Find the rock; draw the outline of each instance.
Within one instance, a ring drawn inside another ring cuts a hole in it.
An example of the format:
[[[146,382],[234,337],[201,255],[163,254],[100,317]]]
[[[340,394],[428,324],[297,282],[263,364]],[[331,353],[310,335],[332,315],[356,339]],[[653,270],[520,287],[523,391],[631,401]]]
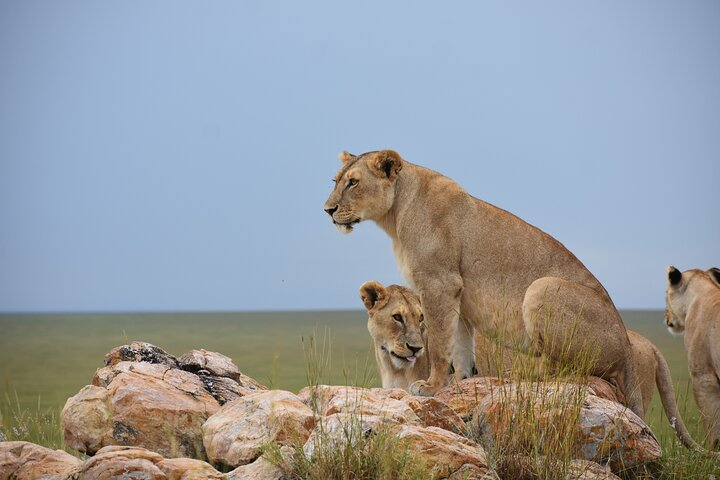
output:
[[[25,480],[34,480],[38,479],[49,480],[65,480],[80,467],[81,461],[77,458],[61,450],[52,450],[32,443],[21,441],[12,441],[10,442],[0,442],[0,479]]]
[[[201,427],[208,417],[220,409],[220,405],[205,389],[203,383],[196,375],[161,364],[120,362],[107,369],[103,375],[96,375],[96,382],[101,386],[87,386],[68,400],[61,414],[64,437],[69,446],[79,451],[92,454],[102,447],[110,445],[121,445],[147,448],[168,457],[188,457],[205,459]]]
[[[376,416],[386,418],[391,422],[421,424],[421,420],[408,403],[402,400],[410,394],[398,389],[368,389],[356,387],[338,386],[323,386],[302,389],[298,396],[306,402],[312,404],[313,395],[317,401],[318,413],[323,416],[329,416],[335,414],[353,414],[363,416]]]
[[[523,383],[499,385],[491,388],[491,392],[480,401],[470,423],[471,430],[480,436],[486,437],[483,443],[503,440],[513,429],[522,428],[517,419],[533,418],[534,424],[525,428],[534,428],[554,436],[568,436],[573,442],[576,458],[606,463],[615,471],[636,466],[659,459],[661,452],[659,444],[646,424],[630,410],[620,404],[595,396],[589,387],[559,382]]]
[[[135,341],[127,345],[125,345],[113,348],[109,353],[105,355],[104,364],[107,368],[123,361],[138,362],[145,362],[164,365],[173,368],[178,368],[178,363],[177,359],[160,348],[150,343]]]
[[[507,455],[498,462],[497,469],[501,478],[525,479],[540,479],[549,477],[568,480],[620,480],[617,476],[613,474],[608,466],[602,466],[594,462],[580,459],[564,460],[558,459],[554,465],[548,457],[542,456],[533,457],[522,455]]]
[[[237,379],[241,374],[238,368],[229,357],[216,352],[210,352],[201,348],[200,350],[192,350],[182,355],[179,359],[179,366],[184,370],[196,373],[201,370],[204,370],[215,376]]]
[[[320,415],[327,416],[339,413],[382,417],[397,423],[409,423],[427,426],[434,426],[458,433],[465,431],[464,422],[450,407],[436,398],[413,396],[401,389],[365,388],[341,386],[321,386],[303,388],[298,395],[310,408],[314,405]]]
[[[476,409],[479,402],[492,392],[492,388],[503,383],[501,380],[495,377],[472,377],[451,384],[438,391],[434,397],[448,406],[465,421],[469,421]]]
[[[216,413],[209,418],[202,427],[204,445],[211,462],[233,467],[247,464],[257,459],[260,455],[262,445],[271,442],[286,446],[295,441],[305,442],[314,426],[314,417],[312,411],[303,403],[299,397],[289,392],[278,390],[273,390],[250,394],[226,404]]]
[[[408,440],[408,445],[410,449],[426,460],[429,466],[434,465],[434,473],[441,478],[449,477],[464,468],[466,472],[470,470],[479,478],[490,474],[491,470],[488,466],[486,454],[482,446],[466,438],[443,429],[435,427],[425,427],[413,425],[398,425],[393,427],[391,431],[396,434],[398,438]]]
[[[174,458],[170,459],[165,459],[155,465],[166,475],[168,480],[225,480],[226,476],[219,472],[209,464],[203,461],[189,458]]]
[[[109,395],[105,388],[89,385],[82,388],[78,394],[68,399],[61,413],[61,422],[64,439],[69,447],[81,452],[93,454],[105,445],[113,444],[113,423]]]
[[[581,434],[580,443],[584,459],[599,462],[608,463],[613,471],[617,472],[656,461],[661,457],[662,453],[659,443],[648,426],[632,411],[620,404],[592,395],[587,395],[582,408],[580,420]]]
[[[570,466],[570,471],[566,477],[566,480],[620,480],[620,478],[614,474],[608,466],[602,466],[597,463],[581,459],[577,459],[572,462]]]
[[[242,373],[229,357],[216,352],[212,352],[202,349],[200,350],[191,350],[180,357],[179,366],[184,370],[197,374],[205,384],[208,391],[222,404],[253,392],[268,390],[267,388],[250,377]]]
[[[85,462],[80,470],[76,480],[112,480],[116,479],[189,480],[220,480],[226,478],[210,465],[202,461],[184,458],[166,459],[161,455],[143,448],[115,446],[109,446],[101,449],[96,455]]]
[[[333,450],[342,449],[345,445],[354,444],[362,438],[366,438],[373,434],[377,433],[380,428],[389,428],[396,424],[390,418],[370,415],[361,416],[342,413],[339,413],[320,418],[314,429],[302,449],[307,457],[311,457],[316,454],[316,449],[320,446]]]
[[[252,463],[238,467],[227,474],[227,480],[283,480],[283,470],[267,461],[261,456]],[[282,447],[281,450],[290,448],[288,447]]]

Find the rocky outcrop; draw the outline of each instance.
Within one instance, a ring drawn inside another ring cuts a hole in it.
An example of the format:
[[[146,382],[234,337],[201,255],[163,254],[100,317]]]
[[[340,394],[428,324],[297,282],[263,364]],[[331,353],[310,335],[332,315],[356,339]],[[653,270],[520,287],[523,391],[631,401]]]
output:
[[[74,479],[79,480],[109,480],[122,479],[183,480],[219,480],[227,478],[210,465],[202,461],[185,458],[167,459],[157,453],[141,448],[133,447],[109,446],[101,449],[96,455],[85,462]]]
[[[660,447],[646,424],[621,404],[622,396],[615,387],[601,379],[590,378],[578,384],[572,379],[557,379],[547,382],[518,382],[490,377],[466,379],[441,389],[434,398],[416,397],[402,390],[321,385],[301,390],[298,395],[280,390],[269,390],[244,374],[223,354],[194,349],[177,358],[150,344],[135,342],[114,349],[105,356],[105,366],[97,371],[91,383],[67,401],[61,415],[64,436],[69,447],[95,456],[83,463],[63,452],[35,451],[36,446],[0,444],[0,473],[20,464],[58,466],[57,478],[71,471],[75,480],[113,478],[114,472],[133,473],[136,478],[180,479],[213,478],[280,480],[284,472],[261,456],[265,444],[285,445],[291,457],[299,452],[310,459],[328,449],[342,450],[351,449],[382,432],[399,441],[417,461],[433,468],[438,479],[499,478],[493,468],[512,477],[529,478],[552,465],[554,453],[535,439],[557,437],[572,455],[558,460],[569,478],[614,479],[615,472],[653,462],[660,457]],[[532,443],[532,459],[509,437],[518,432],[531,432],[523,441]],[[206,459],[217,467],[235,468],[224,477]],[[67,472],[58,465],[67,461]]]
[[[115,445],[143,447],[169,457],[204,458],[201,427],[208,417],[220,409],[220,405],[204,388],[203,383],[196,375],[160,364],[121,362],[111,367],[113,371],[106,386],[86,386],[76,395],[68,400],[61,414],[61,419],[65,441],[73,449],[91,454],[108,445]]]
[[[220,409],[222,404],[255,392],[264,391],[265,387],[241,373],[227,356],[203,350],[194,350],[182,356],[179,360],[153,345],[141,342],[114,348],[105,358],[106,366],[96,371],[93,382],[67,401],[60,416],[65,440],[70,447],[81,452],[93,454],[105,446],[114,445],[143,447],[168,457],[206,458],[202,440],[202,426],[209,417]]]
[[[283,445],[288,445],[293,442],[305,442],[314,426],[314,417],[310,408],[302,402],[299,397],[289,392],[278,390],[272,390],[248,395],[227,404],[219,411],[208,419],[202,427],[204,445],[210,460],[214,463],[235,467],[253,462],[260,456],[262,446],[271,442]]]
[[[0,479],[25,480],[34,480],[38,479],[51,480],[66,480],[80,467],[81,461],[77,458],[61,450],[53,450],[23,441],[13,441],[9,442],[0,442]]]

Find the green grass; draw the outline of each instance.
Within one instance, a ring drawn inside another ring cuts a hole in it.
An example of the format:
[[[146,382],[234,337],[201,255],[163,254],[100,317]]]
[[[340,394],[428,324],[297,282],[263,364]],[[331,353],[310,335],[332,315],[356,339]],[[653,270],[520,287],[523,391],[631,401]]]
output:
[[[370,386],[380,386],[376,376],[368,376],[367,361],[374,374],[374,360],[364,312],[327,312],[134,314],[76,315],[0,315],[0,432],[8,440],[23,439],[55,448],[63,448],[58,425],[59,412],[68,397],[90,382],[96,369],[102,367],[103,355],[113,347],[134,340],[148,341],[175,355],[197,347],[218,351],[231,357],[244,373],[271,387],[295,391],[315,381],[338,384],[361,383]],[[664,328],[662,311],[622,312],[626,325],[649,338],[662,352],[670,366],[682,415],[693,437],[703,443],[703,431],[692,395],[682,337],[672,337]],[[687,478],[717,470],[718,462],[678,446],[656,393],[645,419],[663,446],[665,455],[661,478]],[[327,330],[330,334],[331,354],[324,356],[322,379],[307,372],[307,342],[314,331],[321,340]]]

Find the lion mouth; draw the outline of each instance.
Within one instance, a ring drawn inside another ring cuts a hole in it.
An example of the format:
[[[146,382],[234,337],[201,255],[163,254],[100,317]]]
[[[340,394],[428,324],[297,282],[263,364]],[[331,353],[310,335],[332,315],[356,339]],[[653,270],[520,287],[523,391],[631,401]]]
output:
[[[399,355],[392,351],[390,351],[390,354],[396,358],[400,359],[409,363],[415,362],[418,358],[414,355],[410,355],[405,357]]]
[[[333,223],[339,231],[343,233],[347,233],[351,232],[356,224],[360,223],[360,219],[353,220],[347,223],[339,222],[333,219]]]

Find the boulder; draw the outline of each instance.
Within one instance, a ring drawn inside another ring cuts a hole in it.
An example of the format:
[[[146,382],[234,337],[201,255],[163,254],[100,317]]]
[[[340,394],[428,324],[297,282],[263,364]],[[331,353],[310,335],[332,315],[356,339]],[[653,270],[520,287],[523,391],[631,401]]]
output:
[[[307,405],[316,410],[319,415],[327,416],[339,413],[382,417],[396,423],[408,423],[429,426],[434,426],[452,431],[456,433],[462,433],[465,429],[465,425],[462,419],[445,403],[433,397],[421,397],[413,396],[401,389],[364,388],[356,387],[320,385],[322,386],[308,387],[300,391],[298,395]]]
[[[77,458],[61,450],[54,450],[23,441],[12,441],[8,442],[0,442],[0,479],[25,480],[34,480],[38,479],[51,480],[66,480],[80,467],[81,461]]]
[[[165,365],[171,368],[178,368],[178,363],[177,359],[160,348],[147,342],[135,341],[129,344],[116,347],[104,356],[104,366],[110,367],[124,361],[137,362],[144,362]]]
[[[461,470],[465,473],[474,475],[478,478],[493,478],[494,472],[489,468],[485,451],[482,446],[464,437],[443,429],[435,427],[425,427],[407,424],[394,426],[391,431],[399,438],[408,440],[408,447],[426,461],[428,465],[434,465],[433,469],[438,478],[443,478],[454,475],[458,479],[458,474]]]
[[[640,465],[658,460],[661,455],[661,449],[655,437],[645,423],[631,411],[622,405],[595,395],[593,390],[585,386],[559,382],[536,383],[498,384],[479,402],[470,422],[471,431],[484,438],[483,443],[490,444],[495,440],[502,441],[509,433],[524,426],[519,423],[528,418],[533,419],[533,427],[540,433],[550,436],[565,436],[572,439],[576,458],[607,464],[615,471]]]
[[[134,342],[112,349],[105,357],[105,367],[97,371],[90,386],[86,386],[76,395],[68,400],[61,414],[64,437],[69,446],[79,451],[93,454],[104,446],[115,445],[144,447],[170,457],[206,458],[202,444],[202,424],[225,403],[252,393],[267,390],[264,386],[239,371],[229,358],[221,354],[204,350],[192,350],[177,359],[160,348],[145,342]]]
[[[227,480],[284,480],[282,469],[265,460],[263,456],[258,458],[258,459],[251,463],[238,467],[227,474]],[[286,449],[290,447],[282,447],[282,449]]]
[[[294,442],[304,442],[310,434],[314,424],[313,412],[299,397],[289,392],[278,390],[273,390],[250,394],[226,404],[206,421],[202,427],[204,445],[208,456],[212,462],[232,467],[236,467],[253,462],[260,456],[262,445],[272,442],[282,445],[288,445]]]
[[[76,395],[68,400],[61,413],[61,421],[65,440],[71,448],[91,454],[108,445],[117,445],[143,447],[169,457],[188,457],[204,459],[201,425],[220,408],[219,403],[205,390],[203,382],[194,374],[160,364],[142,362],[138,363],[123,361],[105,369],[103,375],[97,375],[95,381],[99,386],[86,386]]]
[[[109,446],[103,448],[83,464],[76,478],[78,480],[112,480],[121,478],[126,479],[171,480],[219,480],[227,478],[207,463],[197,460],[185,458],[167,459],[161,455],[143,448],[115,446]]]
[[[229,357],[216,352],[210,352],[203,349],[198,350],[192,350],[184,354],[179,358],[178,362],[181,369],[197,374],[203,382],[208,392],[212,394],[221,405],[229,401],[254,392],[267,390],[267,388],[250,377],[242,373]]]
[[[303,450],[306,457],[311,457],[316,454],[316,450],[320,447],[336,450],[342,449],[348,445],[353,445],[362,438],[366,438],[377,433],[382,428],[388,429],[396,424],[390,417],[367,415],[361,416],[342,413],[337,413],[327,417],[319,418],[314,429],[304,445]]]

